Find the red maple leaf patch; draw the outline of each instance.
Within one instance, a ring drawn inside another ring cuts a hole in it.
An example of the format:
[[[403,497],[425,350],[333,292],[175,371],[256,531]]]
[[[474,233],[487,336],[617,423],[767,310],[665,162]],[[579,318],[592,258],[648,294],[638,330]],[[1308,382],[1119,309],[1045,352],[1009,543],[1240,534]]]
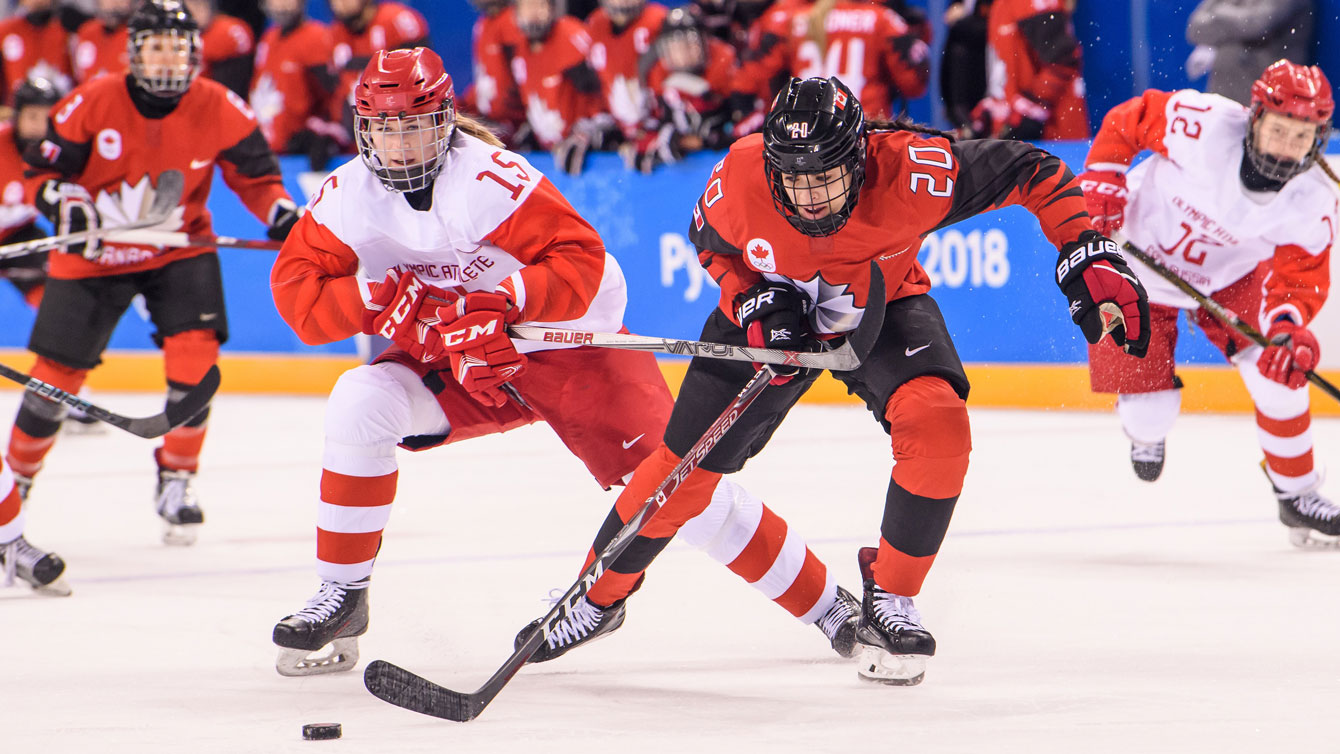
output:
[[[749,245],[748,251],[751,255],[760,260],[767,260],[769,251],[761,244],[756,244]]]

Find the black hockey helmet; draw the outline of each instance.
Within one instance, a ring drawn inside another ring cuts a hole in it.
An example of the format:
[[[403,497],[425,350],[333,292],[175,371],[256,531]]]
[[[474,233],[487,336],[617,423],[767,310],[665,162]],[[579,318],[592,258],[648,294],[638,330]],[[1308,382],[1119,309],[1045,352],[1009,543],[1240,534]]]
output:
[[[40,105],[50,107],[57,103],[64,94],[58,86],[49,79],[35,75],[31,75],[23,81],[15,91],[13,98],[13,108],[16,112],[27,106]]]
[[[663,66],[668,70],[674,72],[679,71],[701,73],[707,62],[706,40],[703,31],[701,17],[689,7],[678,7],[669,11],[664,20],[656,44],[657,54]]]
[[[139,86],[152,95],[173,100],[183,95],[200,72],[202,60],[202,46],[199,26],[180,0],[144,0],[127,21],[128,37],[127,41],[130,72]],[[184,53],[179,63],[169,65],[147,65],[144,55],[146,44],[156,37],[162,37],[167,50]]]
[[[765,173],[776,209],[800,232],[817,237],[827,236],[837,232],[846,224],[855,208],[864,179],[867,140],[863,112],[859,101],[843,83],[835,78],[793,78],[775,99],[763,127]],[[807,192],[813,200],[828,197],[830,203],[824,207],[820,201],[798,207],[791,197],[800,191]],[[842,205],[832,210],[831,200],[836,199],[839,192],[844,192]]]

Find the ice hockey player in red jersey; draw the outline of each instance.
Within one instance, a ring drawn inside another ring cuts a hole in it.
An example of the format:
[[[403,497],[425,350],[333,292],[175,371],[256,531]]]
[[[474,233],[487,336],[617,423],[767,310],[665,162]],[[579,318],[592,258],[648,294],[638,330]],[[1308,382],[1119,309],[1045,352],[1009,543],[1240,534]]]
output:
[[[992,140],[958,142],[912,124],[866,121],[856,96],[836,78],[793,79],[778,96],[760,134],[743,137],[715,167],[692,213],[689,233],[704,266],[721,286],[720,304],[706,322],[702,340],[803,351],[854,329],[868,306],[886,306],[881,335],[858,370],[833,374],[863,401],[891,438],[894,462],[876,547],[861,548],[857,559],[865,584],[856,640],[864,648],[859,673],[868,679],[900,685],[918,683],[936,646],[913,602],[940,547],[962,487],[969,457],[968,382],[917,255],[925,234],[993,208],[1019,204],[1034,214],[1059,252],[1054,271],[1074,320],[1091,343],[1110,331],[1113,341],[1138,357],[1148,345],[1148,304],[1143,290],[1110,241],[1092,229],[1077,180],[1059,159],[1026,143]],[[761,450],[788,411],[819,375],[792,367],[784,369],[644,526],[640,534],[664,546],[682,525],[710,505],[710,490]],[[748,363],[694,358],[683,381],[663,442],[638,468],[615,507],[625,521],[632,516],[756,372]],[[633,590],[657,549],[623,553],[585,595],[593,613],[606,614]],[[886,281],[886,300],[866,301],[871,262],[878,264]],[[601,629],[569,620],[558,625],[576,646]],[[618,527],[606,525],[592,550],[602,550]]]
[[[75,81],[81,84],[102,75],[123,73],[127,66],[127,43],[126,24],[135,6],[134,0],[98,0],[96,16],[84,22],[76,32],[73,42],[73,69]]]
[[[396,446],[419,451],[545,420],[604,489],[621,483],[655,446],[671,410],[671,396],[651,354],[510,340],[503,328],[512,323],[539,322],[585,330],[620,331],[628,296],[622,272],[595,232],[526,158],[508,151],[478,123],[455,113],[452,85],[435,53],[421,49],[376,52],[355,90],[360,158],[331,173],[280,253],[271,280],[277,310],[306,343],[325,343],[361,332],[384,335],[395,345],[372,364],[354,368],[341,377],[329,397],[317,528],[317,570],[322,586],[305,607],[280,621],[273,630],[280,674],[303,675],[352,669],[357,660],[357,639],[368,627],[368,585],[397,490]],[[837,651],[852,651],[855,608],[798,536],[758,500],[725,482],[712,510],[736,523],[709,553],[808,622],[817,622]],[[785,547],[745,548],[754,541],[785,543]]]
[[[18,88],[13,101],[14,110],[11,120],[0,126],[0,245],[38,239],[48,235],[35,223],[40,214],[34,205],[35,184],[33,180],[25,176],[28,166],[21,157],[27,148],[40,142],[46,133],[50,111],[63,94],[51,81],[31,76]],[[46,277],[47,252],[39,252],[0,261],[0,274],[18,289],[30,306],[35,308],[41,299]]]
[[[337,82],[333,59],[333,37],[325,25],[305,17],[303,0],[265,0],[263,7],[271,23],[258,44],[249,100],[271,149],[279,154],[308,154],[314,170],[322,169],[330,154],[326,146],[329,139],[339,138],[343,129],[331,120],[331,102]]]
[[[15,14],[0,21],[0,40],[3,44],[4,55],[0,57],[0,84],[3,104],[10,105],[14,93],[24,80],[31,75],[49,80],[63,90],[68,90],[72,85],[68,35],[57,16],[57,0],[18,0]]]
[[[200,26],[202,45],[202,66],[201,75],[220,83],[242,98],[248,97],[253,71],[255,48],[255,37],[251,27],[238,18],[218,12],[217,0],[185,0],[186,7]]]
[[[68,596],[72,591],[60,578],[66,568],[63,560],[57,553],[44,551],[30,544],[24,536],[25,520],[22,495],[14,474],[7,464],[0,463],[0,587],[10,586],[22,581],[38,592],[53,596]]]
[[[512,144],[526,118],[521,93],[512,74],[512,61],[517,55],[519,42],[516,38],[515,18],[509,0],[471,0],[479,14],[472,31],[474,80],[462,99],[461,110],[477,113],[487,121],[505,143]]]
[[[296,221],[297,209],[283,188],[278,166],[245,102],[217,83],[199,78],[199,30],[179,0],[146,0],[129,20],[130,68],[125,76],[104,76],[75,89],[55,106],[46,137],[24,154],[40,183],[35,200],[59,235],[127,223],[151,205],[166,171],[180,171],[185,184],[179,205],[157,229],[199,234],[211,232],[206,203],[217,163],[226,182],[253,213],[269,225],[272,238],[282,238]],[[77,393],[88,372],[99,364],[115,326],[136,295],[143,295],[164,358],[169,402],[180,400],[215,364],[228,329],[217,253],[209,247],[168,248],[90,239],[68,244],[50,254],[48,282],[28,345],[38,358],[31,374],[70,393]],[[167,525],[165,542],[189,545],[204,518],[192,487],[206,430],[207,410],[168,434],[153,455],[159,472],[154,507]],[[55,439],[65,407],[29,394],[22,400],[9,441],[6,460],[25,495]]]
[[[344,126],[345,134],[335,145],[342,151],[353,151],[351,98],[353,87],[375,51],[430,46],[428,25],[422,13],[405,4],[388,0],[328,0],[337,22],[330,27],[334,45],[333,58],[339,79],[332,101],[331,121]]]
[[[1073,26],[1074,0],[995,0],[988,15],[989,69],[988,96],[974,109],[971,135],[977,138],[988,137],[1019,139],[1086,139],[1090,134],[1082,73],[1082,54]]]
[[[589,59],[601,82],[604,110],[611,116],[620,135],[629,141],[635,137],[652,108],[651,96],[646,83],[647,68],[653,59],[653,48],[668,10],[661,4],[644,0],[602,0],[601,4],[587,19],[586,28],[591,40]]]
[[[1278,498],[1279,516],[1299,546],[1340,544],[1340,509],[1320,494],[1321,475],[1314,462],[1306,372],[1319,364],[1319,343],[1308,327],[1327,298],[1330,284],[1329,260],[1337,225],[1336,187],[1321,165],[1335,107],[1331,86],[1320,69],[1282,61],[1271,65],[1253,85],[1250,108],[1218,95],[1189,90],[1170,92],[1150,90],[1108,112],[1089,152],[1081,179],[1096,227],[1107,233],[1121,232],[1167,268],[1265,334],[1271,345],[1263,349],[1198,308],[1193,300],[1136,260],[1130,264],[1150,292],[1152,340],[1147,358],[1138,361],[1103,343],[1089,349],[1092,389],[1118,395],[1117,412],[1131,441],[1131,460],[1137,476],[1148,481],[1157,480],[1165,462],[1166,439],[1181,408],[1181,386],[1173,359],[1182,309],[1239,372],[1255,406],[1257,435],[1265,457],[1264,468]],[[1154,154],[1132,169],[1132,160],[1146,149]]]

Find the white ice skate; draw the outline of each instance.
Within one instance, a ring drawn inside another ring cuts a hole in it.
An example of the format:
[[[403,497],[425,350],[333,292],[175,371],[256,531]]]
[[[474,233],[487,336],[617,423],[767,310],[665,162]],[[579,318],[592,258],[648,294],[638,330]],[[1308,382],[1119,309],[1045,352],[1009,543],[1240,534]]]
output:
[[[158,481],[155,498],[156,511],[164,522],[163,543],[174,546],[189,546],[196,542],[199,527],[204,518],[192,485],[195,472],[169,469],[160,467],[158,473]]]
[[[12,541],[0,545],[0,566],[3,566],[3,579],[0,584],[7,587],[15,585],[20,581],[27,583],[35,593],[46,596],[70,596],[72,590],[61,577],[66,565],[59,555],[42,551],[28,543],[22,535]]]

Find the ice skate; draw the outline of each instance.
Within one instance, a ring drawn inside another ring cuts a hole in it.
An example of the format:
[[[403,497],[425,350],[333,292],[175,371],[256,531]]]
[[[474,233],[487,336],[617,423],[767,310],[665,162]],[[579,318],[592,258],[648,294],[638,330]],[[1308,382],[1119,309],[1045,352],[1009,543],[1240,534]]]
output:
[[[1278,500],[1280,521],[1289,529],[1290,544],[1303,549],[1340,549],[1340,508],[1318,493],[1316,488],[1320,486],[1320,480],[1310,488],[1295,492],[1285,492],[1275,487],[1272,479],[1271,486]],[[1269,478],[1264,459],[1259,465]]]
[[[855,635],[861,613],[861,603],[850,593],[839,585],[837,591],[837,598],[829,609],[815,624],[831,642],[833,650],[843,658],[855,658],[859,651]]]
[[[577,647],[607,635],[621,627],[626,617],[625,600],[620,600],[605,608],[597,606],[583,596],[572,610],[560,614],[555,624],[546,631],[545,641],[529,659],[528,663],[545,662],[556,658]],[[514,648],[519,648],[531,631],[539,625],[541,618],[528,624],[519,632],[514,641]]]
[[[1161,440],[1155,443],[1144,443],[1132,440],[1130,453],[1131,463],[1136,476],[1143,481],[1152,482],[1158,479],[1162,472],[1165,460],[1165,441]]]
[[[13,541],[0,545],[0,565],[3,565],[3,586],[12,586],[20,580],[32,587],[35,592],[52,596],[70,596],[71,588],[60,578],[65,568],[65,564],[58,554],[45,552],[29,544],[23,536],[19,536]]]
[[[196,472],[159,467],[155,504],[158,514],[165,522],[163,543],[175,546],[189,546],[196,542],[199,525],[203,523],[204,518],[192,485]]]
[[[292,677],[324,674],[352,670],[359,658],[357,638],[366,632],[368,625],[368,578],[351,584],[323,581],[316,595],[308,601],[306,607],[280,621],[273,629],[273,642],[281,648],[275,668],[279,674]],[[317,654],[328,645],[331,649],[323,654]]]
[[[876,548],[862,548],[858,556],[864,585],[860,617],[854,638],[861,647],[858,671],[861,678],[879,683],[908,686],[920,683],[924,679],[926,658],[934,655],[936,647],[934,638],[921,624],[921,618],[911,598],[887,592],[877,586],[873,579],[872,568],[877,552]]]

